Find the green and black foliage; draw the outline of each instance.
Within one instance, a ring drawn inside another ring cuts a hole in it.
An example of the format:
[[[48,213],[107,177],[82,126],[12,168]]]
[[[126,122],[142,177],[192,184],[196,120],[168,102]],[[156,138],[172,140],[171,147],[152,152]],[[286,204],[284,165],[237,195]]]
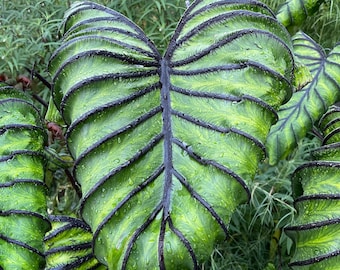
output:
[[[205,269],[210,259],[210,269],[286,269],[288,262],[293,269],[339,269],[338,222],[338,111],[335,107],[318,122],[331,105],[340,100],[340,43],[326,50],[303,31],[312,14],[324,9],[335,10],[334,1],[278,1],[274,12],[267,5],[255,0],[195,0],[185,10],[183,1],[154,1],[145,8],[139,1],[119,1],[104,1],[106,6],[86,1],[73,3],[62,20],[60,41],[44,44],[50,54],[52,46],[58,47],[51,56],[48,67],[52,77],[52,95],[44,93],[43,100],[51,99],[44,122],[41,118],[47,108],[36,108],[27,94],[4,84],[0,85],[0,219],[0,269],[121,269]],[[299,147],[302,141],[316,141],[311,132],[321,133],[325,145],[312,153],[316,161],[304,162],[308,146]],[[77,207],[78,195],[80,200],[76,218],[46,213],[70,213]],[[12,57],[10,69],[14,70],[23,64]],[[47,186],[51,187],[51,197],[46,210]],[[30,12],[48,4],[41,0]],[[46,58],[38,56],[38,61],[25,60],[39,65]],[[59,192],[63,198],[74,196],[72,200],[59,201]],[[57,20],[45,23],[55,29]],[[142,13],[137,19],[131,8]],[[225,259],[221,263],[214,261],[217,256]],[[291,174],[293,183],[293,195],[289,183]],[[12,16],[0,22],[14,21]],[[64,195],[68,189],[74,195]],[[47,138],[45,124],[50,131]],[[109,7],[120,10],[125,16]],[[2,6],[11,6],[3,1]],[[157,36],[155,30],[163,34]]]
[[[45,263],[44,249],[42,243],[45,234],[50,228],[50,223],[47,214],[46,194],[47,190],[44,181],[44,159],[42,151],[46,140],[46,135],[39,112],[34,106],[29,96],[18,90],[0,83],[0,244],[1,248],[0,257],[0,269],[40,269],[44,267]]]
[[[311,77],[303,75],[303,78],[307,77],[307,81],[302,80],[301,89],[297,89],[290,100],[278,110],[279,120],[272,128],[267,140],[270,162],[274,164],[289,154],[297,145],[300,140],[307,135],[307,132],[311,131],[313,126],[320,117],[326,112],[329,107],[340,99],[340,66],[338,61],[340,52],[340,44],[336,45],[331,52],[327,55],[323,49],[317,43],[304,33],[300,32],[293,36],[293,47],[296,58],[299,61],[309,70]],[[308,70],[302,72],[308,73]]]
[[[282,4],[277,13],[277,17],[282,24],[286,27],[292,31],[294,31],[294,28],[297,29],[305,22],[307,18],[314,14],[318,10],[320,6],[326,0],[310,0],[306,1],[292,0],[288,0]]]
[[[96,260],[92,252],[92,232],[88,225],[81,220],[67,216],[60,216],[50,215],[49,218],[53,227],[51,229],[46,235],[44,239],[44,243],[46,259],[46,269],[101,269],[107,269]]]
[[[340,163],[339,146],[339,107],[333,105],[328,112],[322,118],[319,124],[323,137],[323,145],[312,152],[313,160],[298,167],[292,176],[293,190],[293,194],[295,198],[295,206],[298,212],[297,217],[291,225],[285,229],[286,233],[296,240],[296,252],[291,261],[290,266],[294,269],[337,269],[340,264],[340,237],[339,233],[340,225],[340,215],[339,211],[340,203],[339,174]]]
[[[135,24],[117,12],[93,3],[85,2],[76,4],[65,14],[63,43],[52,57],[49,67],[54,83],[54,100],[69,127],[66,134],[69,150],[75,160],[74,175],[82,188],[81,215],[94,232],[93,246],[96,257],[111,269],[180,269],[196,268],[208,259],[216,242],[222,241],[228,237],[228,222],[237,205],[248,200],[251,194],[248,186],[255,174],[258,164],[265,156],[264,144],[270,127],[276,120],[275,108],[288,99],[292,92],[294,60],[288,32],[277,22],[273,13],[265,6],[257,2],[196,1],[186,10],[175,31],[164,56],[159,53],[153,44]],[[275,60],[279,57],[283,60],[279,64]]]

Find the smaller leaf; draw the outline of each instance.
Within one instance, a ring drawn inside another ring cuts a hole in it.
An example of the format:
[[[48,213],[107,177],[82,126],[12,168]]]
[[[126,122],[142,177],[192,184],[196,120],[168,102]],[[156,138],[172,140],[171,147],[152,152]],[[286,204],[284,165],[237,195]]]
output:
[[[32,103],[30,97],[20,91],[6,85],[0,83],[0,248],[0,269],[42,269],[45,264],[42,241],[45,234],[50,228],[50,224],[47,218],[46,195],[46,187],[43,181],[44,177],[44,159],[42,154],[43,146],[47,137],[42,126],[42,121],[37,110]]]
[[[295,92],[290,100],[279,109],[278,113],[279,117],[279,121],[271,127],[270,133],[267,139],[267,147],[270,163],[275,164],[281,159],[287,157],[292,150],[296,147],[298,143],[312,128],[312,127],[327,110],[327,108],[339,100],[340,96],[340,43],[326,56],[322,48],[304,33],[300,32],[293,38],[294,53],[300,62],[306,65],[314,79],[299,91]]]
[[[304,164],[296,169],[292,178],[293,194],[295,198],[295,207],[298,213],[292,225],[286,228],[285,231],[296,243],[296,251],[291,261],[290,266],[294,269],[340,269],[340,263],[340,188],[339,184],[340,166],[340,144],[338,142],[327,145],[325,145],[313,151],[312,155],[315,160]],[[329,140],[324,141],[332,141],[332,137],[336,137],[337,134],[327,128],[333,125],[339,126],[339,108],[333,107],[322,118],[320,122],[321,129]]]
[[[100,264],[93,255],[92,250],[92,234],[89,226],[79,219],[63,216],[49,216],[52,224],[52,230],[47,233],[44,240],[46,260],[47,265],[45,269],[79,269],[83,270],[90,269],[106,269],[106,267]]]
[[[295,29],[292,27],[298,27],[303,24],[307,17],[311,15],[317,11],[319,7],[325,0],[287,0],[281,7],[277,13],[277,17],[280,22],[289,29]]]

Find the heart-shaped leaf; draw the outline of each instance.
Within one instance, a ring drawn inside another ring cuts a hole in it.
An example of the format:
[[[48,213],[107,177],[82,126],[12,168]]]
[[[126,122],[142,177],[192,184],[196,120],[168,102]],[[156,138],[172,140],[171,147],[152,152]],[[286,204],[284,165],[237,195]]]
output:
[[[251,181],[257,169],[257,164],[265,156],[264,143],[271,124],[276,121],[275,108],[290,97],[294,65],[289,35],[283,26],[278,23],[273,14],[266,6],[256,1],[205,1],[194,1],[184,14],[163,57],[158,52],[154,45],[137,26],[119,13],[90,2],[77,3],[66,13],[63,43],[52,57],[49,68],[53,76],[54,86],[54,99],[68,126],[67,139],[70,152],[75,159],[74,174],[82,189],[81,215],[94,232],[93,246],[96,257],[111,269],[197,269],[199,264],[208,259],[216,243],[225,239],[228,234],[228,223],[235,208],[241,203],[246,202],[250,195],[247,183]]]

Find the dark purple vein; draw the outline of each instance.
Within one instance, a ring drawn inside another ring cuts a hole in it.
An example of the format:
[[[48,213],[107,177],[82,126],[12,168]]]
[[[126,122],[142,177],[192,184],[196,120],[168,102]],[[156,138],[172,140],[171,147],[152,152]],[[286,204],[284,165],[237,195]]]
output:
[[[290,267],[293,266],[303,266],[317,263],[326,259],[333,258],[331,257],[339,256],[340,254],[340,250],[337,250],[330,253],[323,255],[311,258],[311,259],[304,260],[298,261],[293,262],[288,264]]]
[[[172,114],[183,119],[201,127],[202,127],[222,133],[226,134],[229,133],[235,133],[251,141],[265,153],[265,148],[264,144],[254,137],[247,133],[235,128],[227,128],[218,126],[201,120],[193,117],[187,114],[173,110],[172,109]]]
[[[228,64],[221,66],[216,66],[204,68],[193,70],[188,70],[188,71],[172,69],[170,73],[174,75],[191,76],[203,74],[222,71],[226,71],[241,70],[250,67],[272,75],[274,77],[281,81],[286,83],[289,84],[288,80],[283,76],[279,73],[268,67],[257,62],[251,61],[244,61],[246,62],[242,62],[235,64]]]
[[[154,51],[155,55],[159,55],[159,54],[156,48],[152,42],[147,38],[142,30],[134,23],[129,19],[118,12],[95,3],[89,2],[85,2],[87,3],[83,3],[83,7],[75,9],[77,10],[68,16],[67,20],[69,20],[71,16],[72,16],[79,12],[86,10],[93,10],[95,9],[106,12],[107,14],[113,16],[108,20],[113,21],[115,21],[122,22],[133,29],[135,31],[143,37],[145,37],[145,40],[150,48]],[[84,23],[88,20],[84,20],[80,22],[80,24]],[[65,26],[66,28],[66,23]]]
[[[324,220],[325,221],[312,222],[308,224],[297,225],[293,226],[285,227],[284,231],[298,231],[315,229],[336,224],[339,224],[340,222],[340,218],[332,218],[334,219]]]
[[[160,56],[149,39],[144,35],[136,34],[130,31],[115,27],[101,26],[95,26],[93,27],[89,27],[85,29],[81,29],[81,30],[74,33],[70,33],[72,35],[69,35],[70,30],[63,36],[62,40],[64,43],[56,50],[57,53],[60,49],[59,48],[63,48],[67,46],[67,44],[71,44],[75,40],[81,40],[77,38],[84,37],[86,40],[86,36],[87,37],[102,39],[107,41],[133,50],[155,59],[155,60],[159,60]],[[139,47],[120,41],[120,40],[101,35],[100,36],[94,35],[99,32],[101,33],[104,32],[108,32],[110,36],[113,33],[118,33],[124,35],[128,38],[132,37],[141,41],[150,48],[153,53]],[[107,18],[107,20],[100,20],[104,23],[113,21],[112,18]],[[85,22],[81,22],[78,26],[82,26]],[[98,20],[103,18],[94,18],[94,21]]]
[[[196,256],[190,243],[182,233],[182,232],[177,229],[173,224],[171,217],[169,217],[168,220],[168,222],[170,230],[174,232],[175,234],[180,240],[184,245],[188,251],[192,259],[194,267],[194,270],[197,270],[198,268],[198,262]]]
[[[169,65],[166,59],[162,59],[161,63],[160,74],[160,81],[162,86],[161,91],[161,105],[163,110],[162,113],[163,123],[164,145],[164,156],[165,174],[163,195],[163,199],[162,201],[164,209],[163,210],[163,222],[168,217],[170,210],[169,211],[170,202],[172,179],[173,168],[172,145],[172,138],[173,138],[171,122],[170,87]]]
[[[127,248],[125,252],[123,261],[122,266],[122,270],[125,270],[127,266],[128,260],[131,253],[132,248],[140,234],[149,226],[156,217],[158,213],[162,210],[163,206],[161,202],[152,212],[148,219],[147,219],[145,223],[144,223],[135,231],[128,244]]]
[[[237,96],[222,94],[213,92],[207,92],[195,91],[182,88],[172,85],[171,84],[171,89],[174,93],[175,92],[189,96],[192,96],[206,98],[219,99],[228,101],[239,102],[243,99]]]
[[[94,108],[91,110],[86,112],[71,123],[66,134],[66,137],[68,137],[68,134],[72,132],[72,131],[79,123],[83,122],[89,117],[93,116],[98,113],[102,112],[108,109],[123,105],[149,93],[150,93],[156,90],[159,86],[158,84],[154,84],[149,87],[145,88],[130,95],[107,103]],[[61,110],[64,110],[67,106],[67,102],[63,99],[61,106]],[[68,97],[69,97],[69,95],[65,95],[64,99]]]
[[[47,191],[47,186],[44,182],[40,180],[30,179],[15,179],[9,182],[0,183],[0,188],[4,188],[11,187],[17,184],[31,184],[35,186],[44,186],[46,189]]]
[[[227,226],[224,222],[222,218],[218,215],[212,206],[194,190],[191,186],[181,174],[176,170],[174,170],[174,174],[176,177],[181,183],[188,191],[192,197],[198,201],[213,217],[219,225],[227,237],[228,237],[228,230]]]
[[[275,17],[275,14],[265,5],[259,2],[255,1],[233,0],[235,1],[216,1],[212,3],[208,4],[204,6],[200,9],[191,14],[189,13],[201,2],[199,1],[195,1],[186,11],[182,17],[171,40],[170,41],[168,49],[166,53],[170,58],[172,54],[175,48],[174,48],[177,44],[177,40],[184,27],[190,20],[199,15],[216,7],[225,6],[223,5],[244,4],[248,4],[258,6],[260,6],[268,11],[272,16],[273,17]],[[245,11],[247,10],[242,10]]]
[[[193,62],[209,54],[215,50],[219,49],[225,45],[234,41],[244,36],[249,35],[260,34],[268,37],[278,42],[278,44],[286,49],[286,51],[289,55],[293,63],[294,59],[294,58],[290,49],[284,41],[283,41],[275,35],[267,31],[255,29],[247,29],[243,30],[240,30],[235,32],[231,34],[226,38],[214,43],[203,50],[198,52],[191,56],[185,59],[177,61],[173,61],[171,64],[171,67],[176,67],[185,65]],[[293,70],[291,72],[293,75]]]
[[[295,198],[294,204],[298,204],[296,203],[312,200],[327,200],[325,201],[334,200],[340,200],[340,194],[324,194],[320,193],[322,194],[317,194],[307,195],[301,196],[296,199]]]
[[[155,108],[154,108],[148,112],[141,116],[137,118],[133,121],[124,126],[123,127],[108,134],[99,140],[92,144],[83,152],[78,156],[74,164],[74,167],[78,166],[79,163],[89,154],[106,142],[119,135],[129,130],[133,129],[144,122],[148,120],[153,116],[160,112],[161,111],[161,107],[159,106]],[[67,135],[70,136],[71,132],[78,126],[72,126],[73,129],[67,132]],[[84,121],[88,118],[84,118],[84,120],[82,121]],[[79,121],[78,125],[82,123],[80,122]]]
[[[68,223],[50,232],[44,237],[44,241],[46,241],[50,240],[60,234],[71,229],[75,228],[79,228],[88,232],[91,232],[91,228],[84,222],[78,219],[67,216],[58,216],[50,215],[48,219],[52,222],[57,222]]]
[[[148,72],[128,73],[117,73],[101,75],[88,78],[73,85],[63,97],[60,103],[61,112],[63,113],[65,111],[65,107],[67,107],[67,102],[71,96],[81,90],[82,88],[97,82],[106,81],[113,79],[131,79],[141,77],[143,78],[157,74],[156,71],[151,72],[147,71]],[[107,104],[111,104],[113,105],[118,104],[122,104],[130,101],[138,97],[148,93],[158,88],[160,85],[158,82],[137,91],[126,97],[119,99]]]
[[[96,239],[103,228],[117,212],[118,211],[134,196],[137,194],[158,178],[164,170],[164,167],[165,166],[161,165],[143,182],[137,186],[123,198],[101,222],[98,226],[96,230],[93,235],[93,239]],[[92,244],[95,245],[95,242]]]
[[[94,258],[94,255],[91,253],[79,258],[77,255],[77,257],[78,259],[70,263],[64,264],[56,267],[50,268],[48,269],[53,270],[72,270],[78,268],[82,268],[81,265],[82,264]],[[89,268],[85,268],[89,270],[91,269]],[[97,269],[95,268],[90,268],[93,269]],[[99,266],[98,263],[97,266]]]
[[[92,246],[91,242],[84,242],[86,243],[74,244],[67,246],[59,246],[54,248],[48,249],[45,253],[45,255],[49,255],[54,253],[65,252],[67,253],[69,251],[73,252],[74,251],[78,251],[86,249],[89,249],[90,253],[92,253],[92,249],[91,251]]]
[[[228,168],[224,166],[213,160],[204,159],[204,158],[195,153],[189,148],[184,145],[184,143],[176,138],[175,139],[174,137],[173,142],[177,145],[183,150],[188,153],[188,155],[194,159],[199,163],[203,165],[210,165],[222,172],[234,178],[243,188],[247,194],[248,195],[248,199],[250,199],[250,191],[244,180],[238,175],[234,172]]]
[[[100,57],[115,60],[117,59],[123,62],[132,61],[130,64],[136,65],[140,65],[144,66],[150,64],[150,67],[157,67],[157,62],[149,62],[136,60],[136,61],[131,58],[129,59],[126,55],[122,55],[103,50],[89,50],[87,51],[81,52],[72,56],[68,58],[60,65],[59,65],[57,70],[54,74],[52,79],[55,82],[60,74],[63,72],[66,67],[82,59],[86,59],[88,57]],[[156,74],[157,70],[156,69],[152,70],[142,71],[138,71],[123,73],[107,73],[103,75],[98,75],[104,77],[109,78],[113,76],[116,78],[131,78],[148,76],[150,74]],[[97,77],[96,75],[92,77]]]
[[[0,238],[4,240],[6,242],[20,247],[28,250],[37,254],[42,257],[44,257],[44,254],[42,252],[35,248],[25,243],[8,237],[0,233]]]
[[[131,164],[139,159],[145,154],[150,151],[153,147],[159,143],[163,137],[163,134],[158,134],[160,135],[155,136],[145,147],[137,152],[133,157],[111,171],[106,175],[99,180],[97,182],[88,192],[88,193],[84,195],[79,208],[80,213],[82,214],[83,208],[86,201],[89,197],[107,181],[113,176],[127,167]],[[74,170],[78,169],[75,166]]]

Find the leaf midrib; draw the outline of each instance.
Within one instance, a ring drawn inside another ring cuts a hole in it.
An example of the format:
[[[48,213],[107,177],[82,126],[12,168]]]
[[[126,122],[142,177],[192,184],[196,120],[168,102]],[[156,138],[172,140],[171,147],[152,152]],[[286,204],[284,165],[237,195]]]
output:
[[[162,58],[160,65],[160,72],[161,94],[161,101],[162,113],[163,125],[164,145],[163,143],[164,151],[164,157],[165,174],[163,196],[162,202],[163,208],[163,213],[164,217],[163,222],[170,214],[170,195],[172,180],[173,169],[172,146],[173,135],[172,132],[171,117],[170,90],[170,76],[168,60],[166,58]]]

